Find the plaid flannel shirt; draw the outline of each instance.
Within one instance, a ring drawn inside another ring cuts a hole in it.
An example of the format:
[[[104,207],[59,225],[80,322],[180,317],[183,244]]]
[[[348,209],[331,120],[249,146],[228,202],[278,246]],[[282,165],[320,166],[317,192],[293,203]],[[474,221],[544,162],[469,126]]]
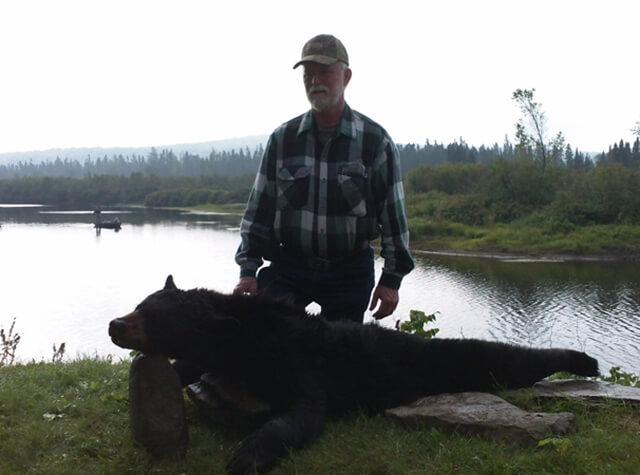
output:
[[[275,130],[270,137],[240,227],[241,243],[236,254],[241,276],[255,276],[264,259],[271,260],[277,257],[281,247],[296,255],[327,257],[340,257],[348,255],[381,235],[381,255],[385,261],[380,283],[398,290],[402,279],[414,266],[408,247],[408,230],[404,204],[402,179],[396,147],[384,129],[373,121],[353,110],[347,105],[334,135],[324,146],[316,139],[313,115],[311,111],[287,122]]]

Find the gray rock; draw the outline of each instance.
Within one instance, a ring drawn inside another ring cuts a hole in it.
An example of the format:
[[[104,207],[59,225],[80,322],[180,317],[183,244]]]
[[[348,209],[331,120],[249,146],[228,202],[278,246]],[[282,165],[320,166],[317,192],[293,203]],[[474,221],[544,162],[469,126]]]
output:
[[[640,388],[624,386],[618,384],[600,381],[582,380],[555,380],[551,381],[542,381],[537,383],[533,386],[533,390],[541,397],[565,397],[587,399],[596,401],[608,399],[618,400],[633,403],[640,403]]]
[[[576,418],[574,414],[566,412],[553,414],[543,413],[530,413],[515,406],[492,394],[475,392],[435,395],[420,399],[411,404],[387,410],[386,416],[403,425],[410,427],[434,427],[441,430],[462,432],[468,434],[480,434],[494,440],[501,440],[517,442],[525,444],[533,444],[547,437],[551,434],[562,435],[575,431]]]
[[[129,378],[130,424],[134,439],[144,447],[152,456],[175,459],[181,458],[185,456],[188,443],[188,434],[185,410],[184,398],[178,375],[172,367],[166,357],[138,354],[132,361]]]

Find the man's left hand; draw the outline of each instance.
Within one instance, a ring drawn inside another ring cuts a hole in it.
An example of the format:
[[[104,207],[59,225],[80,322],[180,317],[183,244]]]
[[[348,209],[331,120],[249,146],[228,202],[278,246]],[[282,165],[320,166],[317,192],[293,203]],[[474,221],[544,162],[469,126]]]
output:
[[[385,318],[393,313],[397,306],[399,301],[399,295],[397,290],[392,288],[381,285],[377,285],[373,293],[369,310],[373,311],[378,304],[378,300],[380,302],[380,306],[373,315],[374,318],[379,319]]]

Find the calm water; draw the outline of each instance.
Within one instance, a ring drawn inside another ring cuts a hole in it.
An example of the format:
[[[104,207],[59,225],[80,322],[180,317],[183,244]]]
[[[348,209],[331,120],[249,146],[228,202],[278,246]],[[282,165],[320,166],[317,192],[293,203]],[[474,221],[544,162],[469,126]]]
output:
[[[103,230],[98,236],[93,228],[93,210],[60,210],[43,207],[11,207],[0,205],[0,289],[0,326],[7,331],[14,317],[17,331],[22,335],[17,354],[21,361],[51,359],[53,344],[66,343],[68,357],[92,355],[123,357],[129,353],[114,346],[107,337],[107,325],[112,318],[126,314],[146,295],[160,288],[169,273],[181,288],[206,287],[230,293],[239,273],[232,258],[239,241],[237,216],[198,214],[129,208],[102,211],[104,221],[118,216],[123,223],[122,231]],[[638,264],[582,262],[557,263],[545,262],[507,262],[491,259],[416,254],[417,268],[405,279],[401,292],[401,302],[395,315],[382,321],[392,327],[396,320],[407,318],[411,308],[436,314],[440,337],[475,337],[541,347],[559,346],[585,350],[599,359],[603,370],[620,365],[624,370],[640,374],[640,270]],[[378,274],[383,261],[378,260]]]

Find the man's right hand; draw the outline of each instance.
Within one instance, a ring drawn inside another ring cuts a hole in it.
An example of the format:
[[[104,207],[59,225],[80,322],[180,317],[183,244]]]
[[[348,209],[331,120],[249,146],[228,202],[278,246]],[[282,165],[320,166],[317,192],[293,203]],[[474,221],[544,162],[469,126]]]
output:
[[[256,277],[241,277],[239,281],[236,285],[232,293],[236,295],[251,294],[256,294],[258,289],[258,285]]]

